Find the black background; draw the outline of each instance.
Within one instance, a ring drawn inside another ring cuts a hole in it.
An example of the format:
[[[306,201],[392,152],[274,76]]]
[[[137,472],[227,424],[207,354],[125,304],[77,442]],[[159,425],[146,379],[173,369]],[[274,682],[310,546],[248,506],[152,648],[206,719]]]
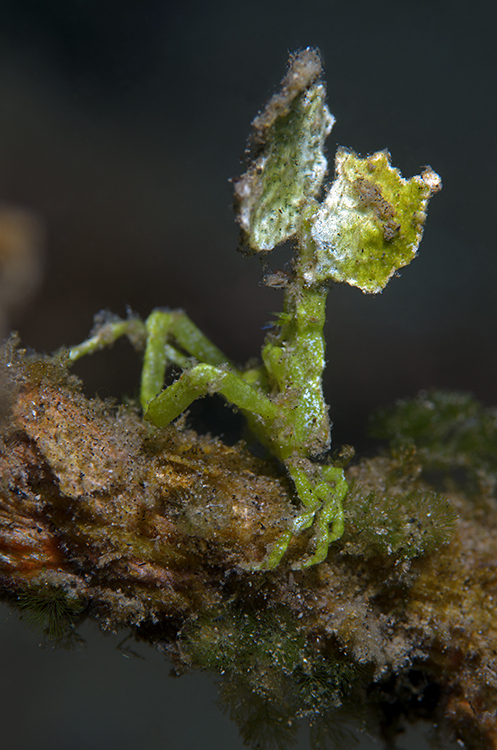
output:
[[[432,386],[471,390],[487,404],[497,403],[495,329],[497,260],[495,231],[497,191],[496,64],[496,4],[483,0],[285,0],[166,2],[162,0],[4,0],[0,2],[0,198],[38,212],[48,229],[44,286],[22,318],[13,321],[27,346],[47,351],[82,340],[91,328],[93,314],[105,307],[124,315],[128,304],[144,317],[155,306],[183,307],[219,346],[240,363],[258,354],[270,311],[280,309],[281,292],[259,286],[260,262],[239,256],[228,178],[244,171],[241,160],[250,122],[284,72],[288,52],[307,45],[318,46],[324,56],[330,108],[338,120],[328,141],[330,161],[338,143],[364,154],[387,147],[406,178],[428,163],[443,177],[444,190],[432,200],[419,257],[376,298],[341,285],[330,294],[327,329],[328,359],[325,387],[334,423],[334,440],[363,446],[367,414],[376,407]],[[140,364],[128,344],[124,343],[77,366],[90,395],[136,394]],[[274,252],[273,269],[285,263],[285,251]]]

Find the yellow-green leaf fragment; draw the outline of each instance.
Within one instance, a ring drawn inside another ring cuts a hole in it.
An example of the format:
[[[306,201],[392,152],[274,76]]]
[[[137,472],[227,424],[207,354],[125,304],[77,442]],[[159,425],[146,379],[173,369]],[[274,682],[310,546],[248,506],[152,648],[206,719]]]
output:
[[[320,78],[322,71],[321,61],[317,51],[307,48],[291,58],[288,71],[281,83],[279,91],[270,99],[265,108],[253,121],[249,152],[250,156],[248,171],[234,182],[236,214],[242,231],[241,245],[253,251],[268,251],[295,235],[300,225],[302,210],[306,204],[317,196],[327,170],[327,161],[324,155],[324,142],[331,130],[334,120],[325,103],[326,89]]]
[[[341,148],[336,154],[336,177],[313,220],[311,231],[316,250],[316,264],[309,283],[331,280],[348,283],[370,293],[380,292],[398,269],[408,264],[415,256],[422,237],[427,205],[431,195],[441,189],[441,178],[428,166],[421,175],[406,180],[390,163],[389,151],[377,152],[366,158],[361,158],[351,151]]]

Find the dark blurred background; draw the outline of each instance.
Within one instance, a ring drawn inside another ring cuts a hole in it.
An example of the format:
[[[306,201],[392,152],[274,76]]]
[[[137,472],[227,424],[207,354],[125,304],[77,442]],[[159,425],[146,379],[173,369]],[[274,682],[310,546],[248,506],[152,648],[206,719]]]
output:
[[[367,414],[376,407],[432,386],[473,391],[485,404],[497,403],[495,325],[497,317],[495,224],[497,153],[495,88],[497,5],[486,0],[251,0],[168,1],[164,0],[0,0],[0,199],[35,211],[46,224],[45,282],[22,316],[12,321],[27,345],[45,352],[83,340],[91,327],[93,315],[104,307],[124,316],[127,305],[144,317],[155,306],[183,307],[218,345],[240,363],[258,354],[269,312],[280,308],[281,292],[259,286],[260,261],[239,256],[228,177],[239,175],[250,122],[284,73],[288,52],[307,45],[320,47],[325,63],[330,109],[338,120],[328,142],[330,161],[338,143],[364,154],[387,147],[406,178],[428,163],[443,177],[444,190],[432,200],[420,256],[376,298],[342,285],[332,289],[327,321],[328,359],[325,387],[335,425],[334,440],[368,447],[364,437]],[[78,365],[88,393],[104,397],[137,393],[139,360],[125,342]],[[274,252],[273,269],[284,264],[285,253]]]
[[[471,390],[486,403],[497,403],[495,339],[497,256],[493,226],[496,200],[496,4],[484,1],[430,0],[285,0],[168,2],[159,0],[0,0],[0,198],[35,210],[46,223],[47,241],[44,285],[23,316],[13,321],[27,346],[47,351],[82,340],[91,328],[93,315],[104,307],[124,316],[127,305],[145,317],[154,306],[183,306],[216,343],[240,363],[258,354],[269,312],[280,308],[281,292],[259,286],[260,261],[239,256],[228,178],[240,174],[249,123],[284,73],[288,52],[307,45],[319,45],[325,62],[330,108],[338,120],[328,142],[330,161],[338,143],[364,154],[387,147],[406,178],[428,163],[443,176],[444,190],[433,199],[419,257],[376,298],[342,285],[331,292],[327,330],[329,364],[325,385],[335,425],[335,441],[362,444],[366,415],[377,406],[432,386]],[[104,396],[136,392],[140,362],[125,343],[78,366],[89,393]],[[275,251],[273,268],[284,263]]]

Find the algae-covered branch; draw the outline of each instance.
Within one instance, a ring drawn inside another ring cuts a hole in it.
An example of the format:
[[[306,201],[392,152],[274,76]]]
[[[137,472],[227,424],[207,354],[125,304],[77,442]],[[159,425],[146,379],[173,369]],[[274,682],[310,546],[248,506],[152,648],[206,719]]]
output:
[[[471,748],[495,748],[497,618],[496,525],[497,430],[495,414],[463,395],[436,393],[403,403],[377,419],[376,429],[393,440],[392,452],[346,467],[345,532],[322,564],[296,572],[289,567],[309,542],[310,530],[290,541],[287,561],[271,572],[247,572],[244,565],[280,535],[296,512],[291,483],[273,464],[252,457],[242,442],[232,448],[177,424],[155,431],[134,410],[83,398],[77,381],[58,359],[26,359],[23,353],[8,347],[3,371],[9,408],[3,422],[0,510],[1,596],[63,643],[74,639],[82,617],[94,617],[103,629],[129,628],[134,635],[168,653],[179,671],[199,668],[221,676],[221,697],[248,743],[257,748],[264,737],[286,747],[302,721],[310,721],[315,747],[329,746],[342,725],[352,721],[394,735],[405,720],[428,717],[449,728]],[[382,705],[396,709],[382,718]]]

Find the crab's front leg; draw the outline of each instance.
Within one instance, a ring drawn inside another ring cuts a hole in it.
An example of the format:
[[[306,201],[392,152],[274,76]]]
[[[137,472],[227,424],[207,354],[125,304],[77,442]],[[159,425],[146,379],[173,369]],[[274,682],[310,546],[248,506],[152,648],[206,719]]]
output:
[[[115,316],[96,316],[96,323],[90,337],[80,344],[70,348],[68,352],[69,360],[73,362],[111,346],[120,338],[126,336],[136,349],[146,349],[143,371],[148,382],[144,389],[146,394],[155,390],[148,399],[155,396],[161,389],[166,367],[169,362],[185,367],[190,365],[190,360],[167,340],[174,335],[175,329],[179,329],[179,344],[188,351],[188,345],[191,341],[193,351],[189,352],[192,356],[205,355],[216,364],[227,361],[223,354],[202,335],[182,310],[173,311],[155,310],[145,322],[135,315],[130,315],[125,321]],[[188,335],[193,327],[195,333]]]
[[[295,518],[293,526],[295,532],[308,528],[314,523],[314,554],[300,562],[293,565],[294,569],[306,568],[322,562],[326,559],[330,544],[342,536],[344,529],[344,520],[343,501],[349,489],[342,468],[330,465],[315,467],[314,471],[318,476],[312,484],[302,468],[287,466],[288,470],[293,479],[300,497],[304,505],[304,510]]]
[[[167,364],[175,364],[184,369],[191,367],[191,358],[212,365],[226,365],[233,366],[229,359],[204,335],[183,310],[156,309],[152,312],[145,322],[133,314],[125,320],[110,316],[101,323],[97,315],[96,325],[90,337],[80,344],[69,349],[69,360],[73,362],[87,355],[92,354],[114,344],[120,337],[127,336],[135,347],[141,349],[145,348],[140,397],[142,407],[146,411],[148,404],[162,390]]]
[[[165,426],[185,411],[192,402],[209,394],[218,393],[222,395],[230,402],[247,414],[251,420],[258,419],[267,424],[273,423],[277,416],[277,407],[272,401],[250,385],[238,373],[208,364],[199,364],[183,372],[179,379],[169,386],[150,402],[145,412],[145,418],[156,426],[161,427]]]
[[[297,461],[287,460],[285,464],[294,484],[303,508],[294,518],[290,528],[273,543],[260,563],[250,565],[250,570],[269,570],[277,567],[287,550],[293,536],[314,525],[314,554],[292,565],[292,569],[305,569],[325,560],[331,543],[342,536],[344,527],[343,501],[348,490],[348,486],[342,468],[329,465],[312,467],[312,480],[302,465],[306,461],[298,460]]]

